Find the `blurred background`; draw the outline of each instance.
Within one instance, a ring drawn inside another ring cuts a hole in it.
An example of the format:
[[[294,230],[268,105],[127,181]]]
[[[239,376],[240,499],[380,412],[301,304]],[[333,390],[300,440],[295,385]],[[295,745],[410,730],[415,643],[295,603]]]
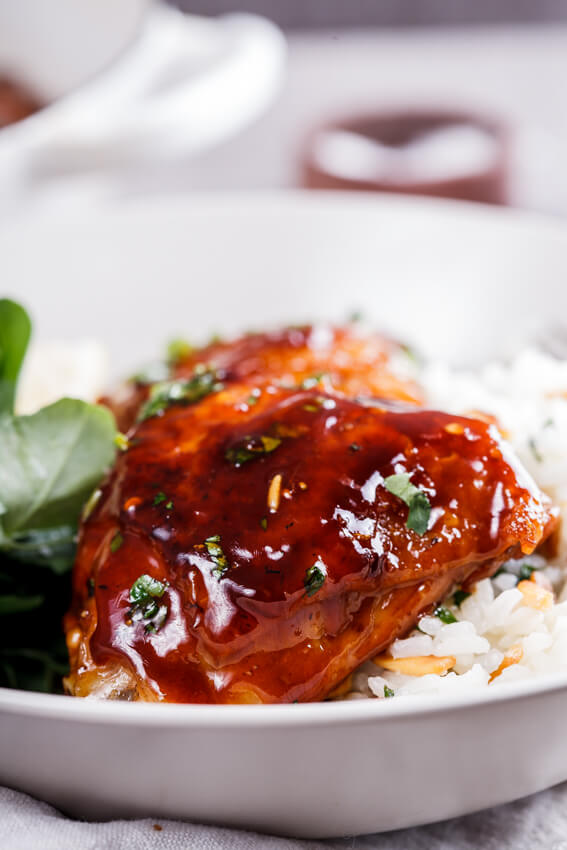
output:
[[[567,0],[366,0],[182,0],[169,4],[137,0],[46,0],[39,6],[32,0],[0,0],[0,126],[0,182],[3,188],[0,207],[39,198],[54,203],[82,192],[90,197],[171,192],[253,190],[295,187],[414,193],[509,205],[561,215],[567,214],[567,187],[564,164],[567,136],[564,82],[567,52]]]
[[[251,0],[244,5],[233,0],[178,0],[177,5],[187,11],[209,14],[215,14],[233,11],[243,8],[269,17],[280,25],[287,28],[385,26],[403,26],[461,24],[520,21],[533,22],[544,20],[567,20],[567,2],[563,0],[481,0],[450,0],[346,0]]]

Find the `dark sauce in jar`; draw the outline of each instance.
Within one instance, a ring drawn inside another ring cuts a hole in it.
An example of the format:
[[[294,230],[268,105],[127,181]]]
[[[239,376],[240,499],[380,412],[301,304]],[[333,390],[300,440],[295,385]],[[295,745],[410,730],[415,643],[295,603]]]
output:
[[[408,110],[380,113],[334,122],[318,129],[309,139],[302,162],[302,183],[309,188],[348,189],[425,195],[501,204],[507,203],[508,138],[506,129],[495,120],[455,111]]]
[[[25,85],[16,81],[8,76],[0,74],[0,129],[20,121],[28,117],[41,109],[43,105],[34,93]]]

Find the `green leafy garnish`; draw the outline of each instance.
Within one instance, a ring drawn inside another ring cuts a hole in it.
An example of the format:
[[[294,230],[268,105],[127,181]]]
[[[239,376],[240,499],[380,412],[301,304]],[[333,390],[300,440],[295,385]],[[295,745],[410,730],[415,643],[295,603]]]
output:
[[[325,565],[319,560],[309,568],[306,571],[304,582],[307,597],[313,596],[323,585],[326,579],[326,572]]]
[[[216,565],[212,571],[213,576],[219,580],[223,577],[230,568],[230,565],[223,551],[221,544],[221,539],[219,535],[213,535],[205,540],[204,544],[211,558]]]
[[[25,555],[25,560],[43,563],[51,545],[72,539],[83,505],[113,459],[115,428],[112,414],[104,408],[73,399],[63,399],[29,416],[17,417],[4,413],[0,417],[0,549],[10,554]],[[68,560],[70,565],[73,555],[71,550]]]
[[[0,596],[0,616],[5,615],[18,613],[35,609],[42,605],[44,601],[44,597],[40,595],[32,596],[23,596],[6,594]]]
[[[409,474],[405,473],[388,476],[383,483],[388,491],[402,500],[409,508],[408,517],[406,522],[406,526],[421,536],[426,533],[431,511],[431,506],[427,494],[411,483]]]
[[[236,467],[238,467],[252,460],[263,456],[272,452],[279,447],[282,441],[280,438],[267,435],[259,436],[248,436],[229,447],[225,452],[225,458]]]
[[[453,595],[453,603],[458,607],[460,607],[467,597],[468,598],[471,594],[465,591],[459,588]]]
[[[8,299],[0,299],[0,411],[13,413],[15,396],[19,373],[25,356],[31,333],[31,322],[27,313],[23,307],[15,302]]]
[[[543,457],[539,451],[536,443],[535,438],[531,437],[528,441],[528,445],[536,461],[539,463],[543,462]]]
[[[521,564],[518,574],[518,581],[529,580],[534,572],[536,571],[536,568],[528,564]]]
[[[168,612],[167,606],[158,604],[157,600],[163,598],[167,585],[143,573],[133,584],[129,593],[129,600],[131,607],[128,612],[128,619],[134,622],[142,620],[145,625],[145,632],[157,632],[165,622]]]
[[[119,532],[117,532],[112,539],[110,543],[110,551],[113,553],[117,552],[123,544],[124,540],[122,534]]]
[[[447,608],[443,606],[440,606],[435,609],[434,614],[436,616],[445,624],[449,624],[456,623],[457,619],[451,611]]]
[[[260,524],[261,528],[265,531],[267,530],[268,522],[267,517],[262,517],[261,521],[260,519]]]
[[[394,696],[395,696],[395,694],[394,690],[385,685],[384,688],[384,698],[390,698]]]
[[[318,385],[321,380],[328,374],[324,372],[320,372],[306,378],[302,381],[300,385],[301,389],[305,390],[312,389]]]
[[[70,603],[70,582],[67,573],[74,559],[78,523],[82,512],[87,516],[100,496],[100,490],[94,489],[114,459],[116,430],[112,415],[107,409],[72,399],[63,399],[29,416],[15,416],[14,407],[18,377],[30,336],[31,323],[25,309],[12,301],[0,299],[0,614],[5,625],[0,650],[0,685],[39,690],[57,689],[59,676],[67,670],[67,654],[61,630],[61,620]]]
[[[167,346],[167,361],[170,365],[175,366],[181,361],[189,357],[194,352],[194,347],[186,340],[182,338],[175,338],[170,341]]]
[[[163,491],[159,491],[155,496],[152,502],[153,506],[157,506],[166,501],[167,500],[167,496],[166,495]]]
[[[115,446],[121,451],[127,451],[130,447],[130,443],[128,439],[124,433],[118,432],[114,439]]]
[[[152,417],[160,415],[172,404],[192,404],[202,399],[211,393],[220,391],[224,385],[218,380],[217,373],[213,370],[203,369],[196,371],[192,378],[185,380],[175,380],[158,383],[152,386],[148,400],[139,413],[138,420],[140,422]]]

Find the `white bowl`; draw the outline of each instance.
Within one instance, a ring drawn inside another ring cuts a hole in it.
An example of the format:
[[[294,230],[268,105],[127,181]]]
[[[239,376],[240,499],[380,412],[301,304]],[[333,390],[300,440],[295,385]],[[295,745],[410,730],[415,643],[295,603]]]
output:
[[[85,211],[63,219],[14,220],[0,231],[1,272],[9,293],[28,303],[42,337],[97,335],[107,341],[119,372],[152,355],[169,335],[182,332],[195,336],[311,317],[340,318],[361,307],[373,321],[417,340],[428,351],[467,361],[503,353],[528,341],[567,309],[567,231],[564,225],[482,207],[409,199],[291,194],[151,202]],[[451,700],[434,697],[280,706],[191,706],[103,703],[0,690],[0,781],[45,799],[71,814],[95,818],[138,815],[181,817],[306,837],[333,836],[393,829],[460,815],[520,797],[567,779],[567,739],[564,733],[567,674],[500,686]]]

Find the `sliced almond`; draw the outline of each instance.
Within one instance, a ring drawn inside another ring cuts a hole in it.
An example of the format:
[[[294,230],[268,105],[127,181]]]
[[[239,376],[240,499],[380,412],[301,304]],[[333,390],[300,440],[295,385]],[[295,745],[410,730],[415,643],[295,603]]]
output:
[[[412,676],[422,676],[428,674],[442,675],[451,669],[456,664],[456,658],[452,656],[446,656],[440,657],[431,655],[425,656],[407,657],[395,659],[389,656],[383,655],[378,655],[373,660],[374,663],[386,670]]]
[[[519,644],[514,644],[505,655],[500,665],[494,670],[490,676],[489,682],[491,682],[501,674],[506,668],[518,663],[523,659],[523,647]]]
[[[462,423],[456,422],[451,422],[446,425],[444,429],[447,432],[454,435],[460,435],[464,433],[464,427]]]
[[[267,501],[268,508],[272,511],[277,511],[280,503],[280,495],[282,480],[282,474],[276,474],[272,479],[269,486]]]
[[[523,599],[523,603],[530,608],[541,611],[549,610],[554,605],[554,596],[552,592],[532,581],[528,580],[523,580],[518,583],[517,588],[522,593]]]

